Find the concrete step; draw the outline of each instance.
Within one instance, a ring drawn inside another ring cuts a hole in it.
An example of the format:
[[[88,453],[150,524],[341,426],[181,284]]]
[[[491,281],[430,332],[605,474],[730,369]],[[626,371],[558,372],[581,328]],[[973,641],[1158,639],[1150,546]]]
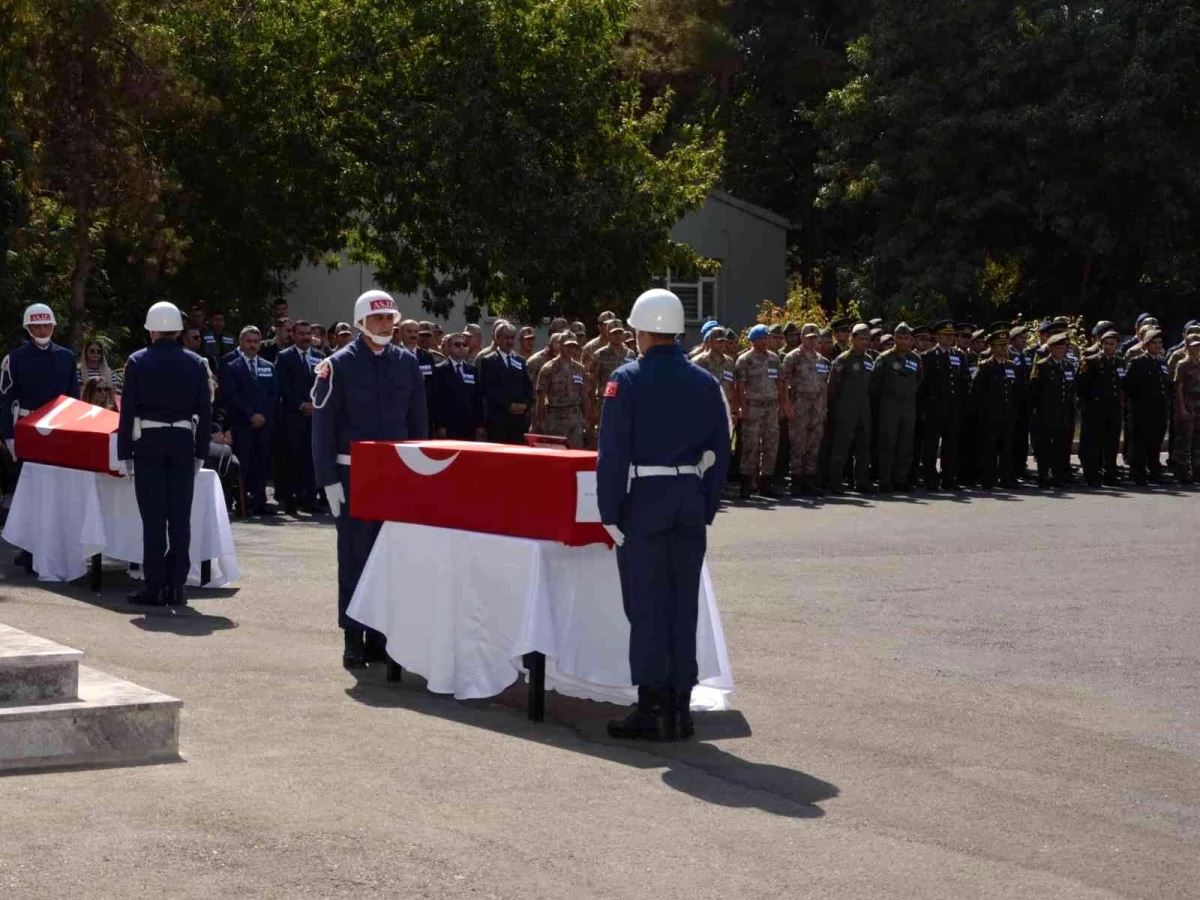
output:
[[[78,667],[84,653],[4,625],[0,624],[0,705],[28,704],[54,700],[77,698]]]
[[[78,666],[78,698],[0,707],[0,772],[25,769],[93,765],[130,764],[178,760],[180,700],[85,667]]]

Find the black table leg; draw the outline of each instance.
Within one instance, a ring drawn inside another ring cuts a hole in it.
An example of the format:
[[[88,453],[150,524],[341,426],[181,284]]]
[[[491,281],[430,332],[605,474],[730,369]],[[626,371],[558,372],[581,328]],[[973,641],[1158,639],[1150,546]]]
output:
[[[93,592],[98,593],[102,591],[102,558],[101,554],[96,554],[91,557],[90,568],[90,588]]]
[[[399,664],[389,658],[387,664],[386,683],[399,683],[402,681],[403,669]]]
[[[208,584],[211,580],[211,560],[203,560],[200,565],[200,586],[202,587]]]
[[[530,720],[540,722],[544,720],[545,694],[545,655],[535,651],[524,655],[523,660],[529,674],[528,714]]]

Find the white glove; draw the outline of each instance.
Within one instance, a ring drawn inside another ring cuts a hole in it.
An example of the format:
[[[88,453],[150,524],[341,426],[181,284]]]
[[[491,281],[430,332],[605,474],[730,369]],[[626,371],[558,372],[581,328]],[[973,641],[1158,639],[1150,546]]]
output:
[[[699,476],[703,479],[704,473],[716,463],[716,455],[713,451],[709,450],[703,453],[700,461],[697,467]]]
[[[622,547],[625,539],[621,530],[615,525],[603,524],[604,528],[612,538],[616,546],[618,547]]]
[[[196,476],[201,471],[204,465],[205,460],[201,459],[196,459],[195,462],[195,471]]]
[[[15,451],[15,439],[10,438],[4,441],[9,454],[13,462],[17,462],[18,458]]]
[[[324,489],[331,513],[336,519],[340,516],[340,512],[346,501],[344,491],[340,483],[335,483],[330,485],[326,485]]]
[[[122,461],[125,472],[128,478],[134,478],[134,461],[131,459]]]

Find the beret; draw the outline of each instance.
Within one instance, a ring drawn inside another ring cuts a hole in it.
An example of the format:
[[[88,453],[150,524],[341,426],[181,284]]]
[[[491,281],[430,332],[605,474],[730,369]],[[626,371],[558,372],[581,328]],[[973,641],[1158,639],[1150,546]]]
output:
[[[752,341],[766,338],[768,335],[768,329],[766,325],[758,324],[751,328],[748,334],[748,339]]]

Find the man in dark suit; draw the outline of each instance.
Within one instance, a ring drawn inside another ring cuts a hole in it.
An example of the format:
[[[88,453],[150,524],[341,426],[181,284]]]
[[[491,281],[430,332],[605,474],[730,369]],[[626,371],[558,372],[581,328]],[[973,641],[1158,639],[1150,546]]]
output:
[[[221,373],[221,387],[233,436],[233,449],[243,472],[249,510],[258,515],[274,515],[274,510],[266,506],[266,480],[270,467],[271,439],[278,403],[278,390],[275,367],[257,356],[261,345],[261,334],[255,326],[245,326],[240,335],[240,354],[225,365]]]
[[[279,353],[276,362],[280,399],[280,457],[278,461],[282,483],[277,485],[277,498],[281,496],[288,515],[294,515],[300,510],[312,513],[314,506],[316,488],[311,454],[312,416],[311,390],[315,379],[315,368],[325,354],[311,348],[311,323],[300,319],[292,325],[292,345]]]
[[[521,444],[528,425],[528,414],[533,402],[533,389],[525,370],[526,361],[513,351],[516,338],[516,328],[505,322],[494,330],[495,351],[482,359],[479,365],[479,377],[483,388],[485,425],[488,438],[491,442]]]
[[[484,440],[486,435],[483,425],[482,400],[475,367],[464,360],[468,351],[468,336],[463,333],[450,335],[447,344],[450,357],[435,366],[431,384],[432,394],[430,399],[431,419],[434,436],[440,439],[469,440]]]

